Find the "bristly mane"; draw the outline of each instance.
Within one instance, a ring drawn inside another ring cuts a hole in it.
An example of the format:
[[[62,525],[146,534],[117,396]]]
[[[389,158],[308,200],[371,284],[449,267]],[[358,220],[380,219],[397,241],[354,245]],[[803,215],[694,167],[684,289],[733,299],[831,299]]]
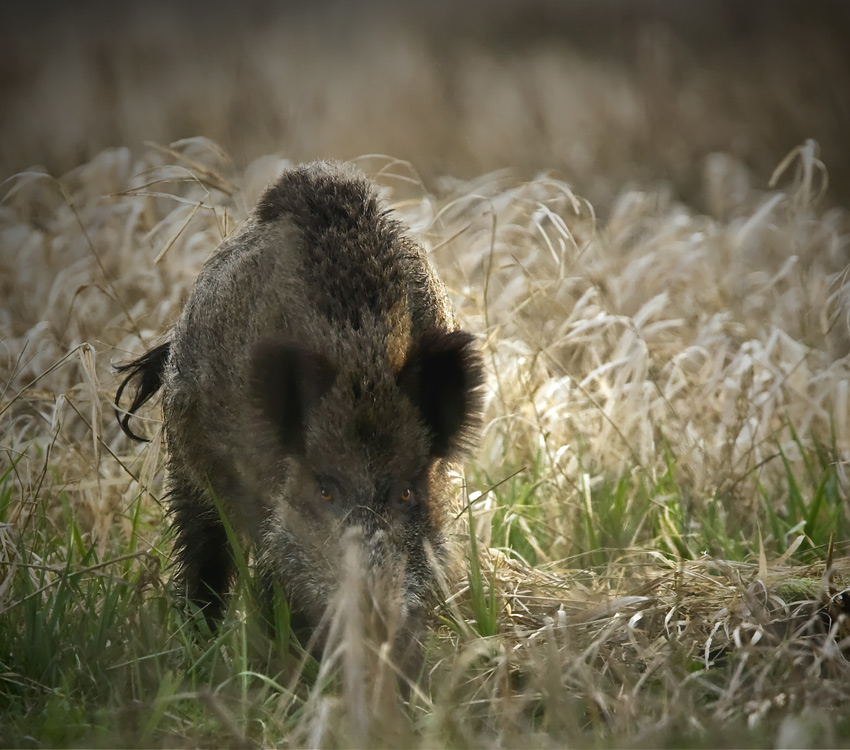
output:
[[[302,237],[300,250],[304,263],[303,274],[329,318],[359,330],[366,315],[383,320],[403,298],[405,274],[402,264],[405,251],[402,241],[402,228],[380,204],[370,183],[353,170],[327,164],[318,169],[315,164],[285,172],[262,196],[255,214],[262,223],[272,222],[285,217],[297,227]]]

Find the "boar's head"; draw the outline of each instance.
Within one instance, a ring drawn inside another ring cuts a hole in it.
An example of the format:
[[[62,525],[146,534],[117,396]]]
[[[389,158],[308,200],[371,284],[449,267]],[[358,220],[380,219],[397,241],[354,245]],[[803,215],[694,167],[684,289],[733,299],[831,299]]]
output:
[[[347,338],[312,346],[286,340],[264,339],[252,349],[250,384],[253,400],[272,436],[274,458],[283,468],[259,551],[260,568],[287,592],[297,624],[315,630],[346,580],[346,545],[358,539],[367,589],[397,603],[394,613],[389,601],[378,604],[391,614],[401,614],[407,632],[420,617],[434,588],[436,568],[445,564],[447,551],[443,531],[453,503],[449,467],[469,449],[478,427],[483,366],[472,336],[466,332],[432,329],[412,338],[400,368],[390,366],[380,336],[351,333],[358,338],[355,346]]]

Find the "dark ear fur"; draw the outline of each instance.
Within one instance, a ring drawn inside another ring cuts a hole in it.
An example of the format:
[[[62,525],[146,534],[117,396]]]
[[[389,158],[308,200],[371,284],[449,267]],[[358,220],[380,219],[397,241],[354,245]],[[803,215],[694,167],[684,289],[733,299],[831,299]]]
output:
[[[414,343],[397,378],[398,385],[419,409],[432,435],[431,455],[436,458],[456,459],[473,445],[480,423],[482,403],[480,388],[484,381],[483,363],[472,335],[462,331],[449,332],[433,329]]]
[[[336,369],[327,358],[297,343],[267,339],[259,342],[254,346],[251,355],[250,378],[250,389],[255,402],[272,423],[284,448],[287,453],[298,453],[304,450],[304,424],[306,416],[315,404],[331,387],[336,376]]]

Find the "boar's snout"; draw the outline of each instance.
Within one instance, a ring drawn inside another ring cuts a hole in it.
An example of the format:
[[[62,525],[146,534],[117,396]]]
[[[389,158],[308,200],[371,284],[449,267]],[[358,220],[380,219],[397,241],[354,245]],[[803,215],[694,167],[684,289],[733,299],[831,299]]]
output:
[[[375,591],[384,590],[388,586],[398,589],[401,604],[406,611],[420,606],[427,592],[433,589],[433,547],[425,534],[375,516],[368,508],[360,512],[350,514],[346,520],[346,526],[341,535],[340,547],[343,551],[342,560],[344,566],[346,558],[345,551],[351,545],[356,545],[360,552],[359,560],[367,579],[373,581]],[[338,580],[344,580],[344,574],[341,570]]]
[[[373,625],[372,636],[384,640],[401,631],[413,637],[422,625],[429,595],[433,593],[433,574],[424,555],[419,557],[397,546],[390,534],[380,530],[370,534],[361,525],[346,528],[341,539],[341,568],[337,577],[338,587],[331,603],[331,615],[346,613],[338,611],[351,603],[353,596],[359,599],[358,606],[368,612]]]

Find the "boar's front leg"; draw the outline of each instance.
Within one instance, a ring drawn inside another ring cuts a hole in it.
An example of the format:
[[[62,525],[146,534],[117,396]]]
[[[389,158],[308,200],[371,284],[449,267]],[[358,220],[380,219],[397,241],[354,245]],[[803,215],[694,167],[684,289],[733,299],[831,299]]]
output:
[[[172,475],[170,495],[170,509],[176,534],[174,550],[177,573],[175,580],[175,592],[180,598],[190,601],[202,610],[208,624],[213,628],[222,617],[230,584],[235,572],[235,563],[231,547],[218,510],[202,491]]]

